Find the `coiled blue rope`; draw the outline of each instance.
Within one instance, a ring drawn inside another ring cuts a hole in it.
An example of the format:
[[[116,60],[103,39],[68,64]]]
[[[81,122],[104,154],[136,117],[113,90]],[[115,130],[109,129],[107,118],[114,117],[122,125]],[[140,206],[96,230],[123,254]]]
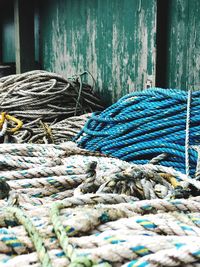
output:
[[[187,107],[188,95],[185,91],[170,89],[152,88],[139,92],[134,92],[123,97],[117,102],[109,107],[99,114],[94,114],[88,121],[82,131],[78,134],[76,138],[78,145],[91,151],[99,151],[105,154],[113,156],[133,163],[142,164],[148,163],[152,158],[157,156],[162,153],[167,153],[168,157],[159,163],[165,166],[170,166],[183,173],[186,173],[185,166],[185,150],[186,128]],[[189,141],[190,147],[194,145],[200,145],[200,91],[192,92],[190,110],[190,135]],[[193,149],[189,147],[189,161],[191,176],[195,173],[197,158],[197,152]]]

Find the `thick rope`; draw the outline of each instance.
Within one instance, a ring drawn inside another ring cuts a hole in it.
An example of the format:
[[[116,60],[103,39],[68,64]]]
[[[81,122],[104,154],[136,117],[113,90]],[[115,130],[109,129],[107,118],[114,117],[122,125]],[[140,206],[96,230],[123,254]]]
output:
[[[138,164],[145,164],[154,157],[164,153],[168,155],[158,163],[164,166],[171,167],[185,174],[185,162],[187,167],[187,177],[188,175],[188,167],[190,162],[191,175],[194,175],[197,159],[197,152],[187,146],[199,145],[199,139],[198,135],[200,124],[198,113],[200,107],[199,92],[188,93],[178,90],[154,88],[138,92],[134,92],[122,98],[117,102],[100,113],[92,116],[86,124],[81,132],[77,135],[78,143],[80,146],[92,151],[99,151],[105,154],[110,155],[131,162]],[[185,132],[186,119],[187,117],[187,128]],[[189,159],[187,156],[187,151],[189,151]]]
[[[60,142],[71,140],[81,129],[91,112],[101,110],[103,109],[100,99],[93,91],[92,87],[82,82],[83,75],[90,73],[86,72],[67,79],[59,75],[45,71],[36,70],[28,72],[22,74],[12,75],[6,77],[0,78],[0,93],[1,97],[0,104],[0,112],[2,113],[0,119],[0,137],[7,135],[6,140],[0,140],[1,143],[5,142],[24,143],[28,142],[33,143],[62,143]],[[16,128],[9,122],[13,122],[17,123]],[[11,128],[9,129],[5,128],[8,122]],[[4,116],[5,111],[7,114]]]
[[[20,209],[13,207],[9,207],[5,209],[16,217],[16,218],[25,228],[32,240],[36,249],[39,260],[40,260],[43,267],[50,267],[52,266],[50,258],[48,253],[44,245],[44,241],[41,237],[37,230],[34,226],[31,221]]]
[[[194,255],[198,251],[200,239],[200,197],[192,197],[193,192],[188,185],[200,189],[199,181],[190,178],[172,168],[151,164],[137,165],[78,148],[75,143],[69,142],[58,145],[52,144],[43,145],[35,144],[2,144],[0,151],[0,174],[1,180],[0,191],[2,200],[0,200],[0,266],[13,267],[17,265],[38,267],[50,262],[51,266],[92,267],[116,267],[128,264],[135,266],[139,263],[143,264],[147,262],[156,266],[183,266],[189,264],[195,265],[200,260]],[[170,261],[174,252],[175,258]],[[186,250],[182,250],[185,246]]]

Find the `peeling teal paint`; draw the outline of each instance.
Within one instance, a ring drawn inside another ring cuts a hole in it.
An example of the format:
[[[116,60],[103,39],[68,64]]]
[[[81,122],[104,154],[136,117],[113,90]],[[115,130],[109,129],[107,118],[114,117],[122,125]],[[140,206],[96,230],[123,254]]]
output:
[[[168,87],[182,88],[182,89],[186,90],[190,89],[195,90],[199,90],[200,86],[200,18],[200,1],[192,0],[170,0],[169,11],[168,41],[167,62],[167,83]]]
[[[2,25],[2,59],[3,63],[8,63],[15,62],[15,36],[14,15],[14,8],[11,1],[10,2],[8,1],[7,5],[4,6],[2,13],[1,21]],[[35,33],[35,60],[39,62],[39,11],[40,10],[36,9],[34,21]]]
[[[40,58],[43,68],[63,74],[65,76],[69,76],[87,69],[93,74],[102,95],[107,102],[113,102],[121,96],[134,90],[140,90],[144,88],[148,79],[150,80],[150,85],[154,85],[155,76],[156,42],[157,37],[156,33],[157,1],[153,0],[45,0],[39,1],[41,14],[36,13],[35,21],[36,35],[36,60]],[[200,83],[200,19],[200,1],[192,0],[168,0],[169,4],[169,15],[167,37],[167,49],[166,53],[167,60],[166,83],[167,87],[187,89],[199,89]],[[3,34],[2,38],[3,62],[6,63],[15,61],[14,26],[13,12],[10,5],[9,10],[3,10],[2,23]],[[41,38],[39,52],[39,32]],[[162,69],[162,62],[157,67]]]
[[[146,86],[146,82],[148,78],[152,79],[154,85],[155,73],[155,68],[156,46],[155,42],[156,26],[156,1],[142,0],[85,0],[61,0],[57,1],[47,0],[42,1],[41,24],[41,36],[43,67],[48,70],[57,72],[67,76],[87,70],[91,72],[96,80],[101,93],[106,100],[114,101],[126,93],[136,90],[141,90]]]

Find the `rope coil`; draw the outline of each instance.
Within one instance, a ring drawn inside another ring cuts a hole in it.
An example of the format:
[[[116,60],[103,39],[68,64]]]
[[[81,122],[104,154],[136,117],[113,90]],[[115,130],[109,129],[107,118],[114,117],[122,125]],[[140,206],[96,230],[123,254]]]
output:
[[[164,153],[167,156],[161,159],[159,163],[164,166],[171,167],[185,174],[185,165],[187,170],[186,173],[189,178],[189,164],[191,171],[191,175],[194,175],[197,161],[197,153],[192,146],[199,146],[200,142],[199,136],[200,122],[198,114],[200,107],[200,92],[189,92],[188,97],[186,92],[178,90],[156,88],[132,93],[122,98],[117,102],[99,114],[93,115],[86,124],[83,129],[76,137],[80,146],[91,151],[96,151],[138,164],[147,164],[152,158]],[[187,117],[187,128],[185,133],[185,127]],[[190,141],[189,138],[189,127],[190,129]]]
[[[57,74],[44,71],[37,70],[24,73],[24,74],[11,75],[6,77],[0,78],[0,93],[1,97],[0,104],[0,112],[2,112],[0,123],[0,131],[2,127],[4,119],[9,121],[11,120],[17,123],[16,127],[6,131],[1,131],[0,136],[8,136],[1,143],[5,142],[24,143],[28,142],[33,143],[58,143],[70,140],[80,131],[86,120],[89,115],[83,115],[91,112],[104,109],[100,99],[93,91],[92,87],[86,84],[82,81],[84,75],[88,73],[91,77],[91,73],[85,72],[79,75],[76,75],[71,78],[66,79]],[[5,111],[7,113],[6,118],[4,115]]]
[[[50,124],[37,119],[43,133],[30,137],[36,141],[55,142],[60,144],[0,144],[0,265],[5,267],[28,266],[41,267],[60,266],[82,267],[155,266],[198,266],[200,262],[200,197],[195,195],[200,191],[199,170],[199,162],[196,167],[196,159],[199,150],[198,141],[198,94],[193,93],[191,104],[183,93],[176,91],[148,90],[148,91],[125,97],[98,115],[94,113],[85,128],[79,135],[82,144],[90,144],[94,151],[79,148],[74,142],[58,143],[65,138],[63,132],[54,133],[68,123],[69,131],[73,136],[77,131],[73,128],[83,121],[77,117]],[[49,82],[44,75],[32,73],[28,79],[26,75],[16,78],[22,97],[26,97],[26,86],[33,85],[38,77],[43,81],[43,86],[37,94],[50,97],[58,93],[50,91],[59,82],[63,82],[62,78],[51,79]],[[126,159],[134,158],[133,163],[107,156],[95,151],[107,152],[109,145],[113,156],[125,154]],[[182,113],[186,111],[186,102],[192,114],[187,115],[187,130],[185,139]],[[31,140],[27,133],[18,131],[18,140]],[[1,81],[12,91],[13,77]],[[192,174],[196,168],[196,179],[191,179],[189,175],[190,164]],[[78,95],[78,104],[84,90],[82,83]],[[35,96],[37,88],[30,90],[30,96]],[[3,115],[0,124],[2,132],[4,127]],[[34,126],[36,120],[25,124]],[[78,111],[80,105],[76,104],[74,112]],[[163,111],[164,105],[172,108]],[[123,140],[123,136],[131,139],[129,144],[127,139]],[[144,117],[146,108],[149,113]],[[156,136],[160,130],[162,136]],[[188,144],[183,149],[184,141]],[[8,96],[6,92],[2,101]],[[63,92],[69,87],[62,88]],[[173,131],[177,134],[170,136]],[[186,175],[182,170],[186,168]],[[147,96],[152,106],[150,107]],[[51,108],[56,108],[52,103]],[[51,86],[46,90],[45,86]],[[136,136],[130,136],[136,132]],[[189,158],[187,163],[187,151]]]

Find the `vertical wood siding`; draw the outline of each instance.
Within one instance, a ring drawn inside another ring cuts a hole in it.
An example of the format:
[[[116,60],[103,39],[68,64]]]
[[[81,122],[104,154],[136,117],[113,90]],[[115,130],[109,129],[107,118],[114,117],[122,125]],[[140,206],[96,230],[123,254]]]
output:
[[[136,90],[140,90],[146,87],[147,80],[154,85],[155,74],[156,40],[156,1],[142,0],[64,0],[53,1],[49,0],[44,0],[41,16],[41,36],[43,67],[48,70],[57,72],[66,76],[88,70],[92,73],[103,96],[109,102],[114,101],[126,93]]]
[[[168,87],[175,88],[180,88],[184,90],[192,89],[199,90],[200,88],[200,0],[170,0],[169,11],[168,39],[167,64],[167,83]]]

